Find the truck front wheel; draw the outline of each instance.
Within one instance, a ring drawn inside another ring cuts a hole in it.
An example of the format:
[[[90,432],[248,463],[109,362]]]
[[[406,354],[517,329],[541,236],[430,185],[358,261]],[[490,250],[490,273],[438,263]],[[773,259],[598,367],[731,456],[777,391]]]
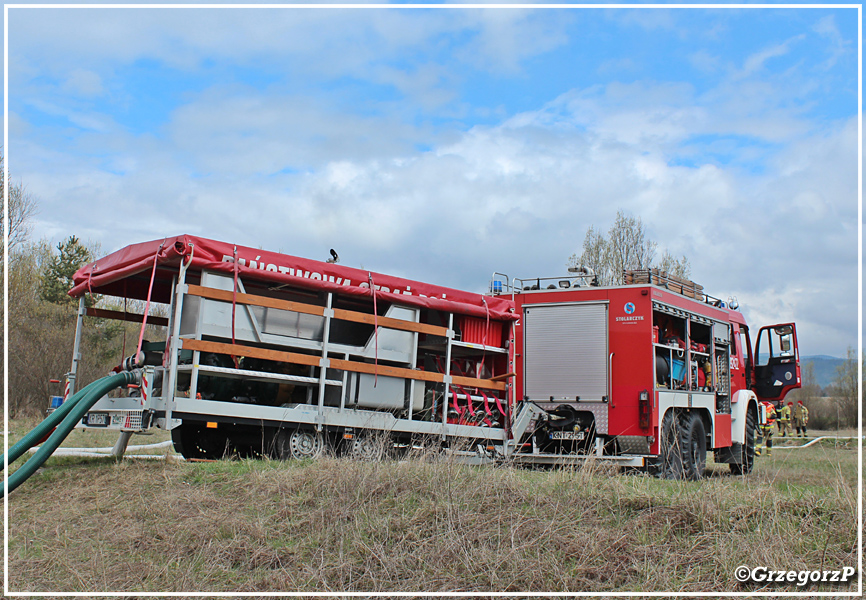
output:
[[[741,464],[732,463],[729,465],[731,473],[735,475],[747,475],[752,471],[754,463],[755,455],[756,425],[757,418],[755,412],[750,409],[747,413],[745,431],[745,441],[742,445]]]

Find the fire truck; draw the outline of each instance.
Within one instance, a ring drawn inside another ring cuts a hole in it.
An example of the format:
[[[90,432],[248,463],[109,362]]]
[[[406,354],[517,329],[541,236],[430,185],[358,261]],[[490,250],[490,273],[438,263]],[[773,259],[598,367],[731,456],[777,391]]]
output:
[[[116,368],[139,373],[136,384],[97,399],[76,426],[118,430],[120,454],[132,434],[155,427],[170,431],[175,450],[187,458],[218,458],[228,455],[313,459],[327,450],[371,460],[427,444],[476,462],[558,465],[595,460],[644,469],[664,478],[702,478],[709,449],[737,475],[752,470],[760,401],[781,402],[787,392],[801,385],[795,324],[785,323],[761,328],[754,337],[735,303],[712,298],[695,284],[656,270],[628,271],[621,286],[599,287],[588,268],[559,278],[518,279],[494,272],[487,294],[471,293],[340,265],[336,257],[322,262],[185,235],[128,246],[78,270],[70,295],[80,299],[72,368],[67,376],[66,399],[76,392],[81,333],[90,318],[125,320],[164,327],[164,337],[140,341],[140,349]],[[146,307],[140,313],[88,306],[89,294],[143,301]]]

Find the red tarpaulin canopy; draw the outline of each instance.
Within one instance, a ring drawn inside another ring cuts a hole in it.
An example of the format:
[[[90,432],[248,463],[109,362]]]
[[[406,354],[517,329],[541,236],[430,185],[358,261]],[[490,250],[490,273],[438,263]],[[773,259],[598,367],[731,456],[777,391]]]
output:
[[[504,297],[493,297],[452,289],[348,267],[245,247],[237,245],[238,271],[241,278],[370,298],[369,275],[377,289],[377,298],[387,301],[484,318],[515,320],[512,301]],[[86,293],[104,294],[146,300],[155,255],[157,267],[151,298],[157,302],[170,303],[172,277],[176,275],[182,259],[186,262],[193,258],[189,267],[191,271],[209,270],[232,275],[235,245],[188,235],[181,235],[160,240],[130,245],[79,269],[74,276],[74,285],[69,294],[76,298]]]

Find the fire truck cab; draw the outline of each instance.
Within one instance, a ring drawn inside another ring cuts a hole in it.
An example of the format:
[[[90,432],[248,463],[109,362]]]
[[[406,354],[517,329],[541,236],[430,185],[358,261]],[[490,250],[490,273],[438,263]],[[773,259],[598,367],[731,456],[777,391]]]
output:
[[[663,477],[697,479],[703,475],[708,450],[714,450],[716,462],[729,463],[733,473],[749,473],[753,464],[759,400],[781,401],[790,390],[801,386],[795,324],[789,323],[761,328],[754,353],[749,329],[736,306],[705,295],[700,286],[655,270],[626,272],[624,286],[594,287],[589,276],[505,281],[495,277],[492,288],[502,294],[511,291],[519,318],[515,327],[516,401],[533,404],[543,411],[523,444],[525,452],[560,454],[595,450],[599,455],[644,456],[649,470]]]

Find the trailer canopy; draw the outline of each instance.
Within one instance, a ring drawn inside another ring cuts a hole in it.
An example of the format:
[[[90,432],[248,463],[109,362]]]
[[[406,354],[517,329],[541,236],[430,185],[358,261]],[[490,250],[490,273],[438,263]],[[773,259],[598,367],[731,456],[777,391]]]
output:
[[[501,320],[517,320],[510,298],[486,296],[354,268],[245,247],[189,235],[181,235],[127,246],[79,269],[74,276],[74,285],[68,295],[79,297],[87,293],[102,294],[143,300],[147,298],[152,270],[156,259],[156,270],[151,297],[156,302],[169,303],[172,279],[183,260],[192,271],[207,270],[229,274],[234,273],[234,260],[237,255],[239,277],[249,280],[364,297],[371,297],[370,283],[371,277],[378,297],[385,301],[479,317]]]

